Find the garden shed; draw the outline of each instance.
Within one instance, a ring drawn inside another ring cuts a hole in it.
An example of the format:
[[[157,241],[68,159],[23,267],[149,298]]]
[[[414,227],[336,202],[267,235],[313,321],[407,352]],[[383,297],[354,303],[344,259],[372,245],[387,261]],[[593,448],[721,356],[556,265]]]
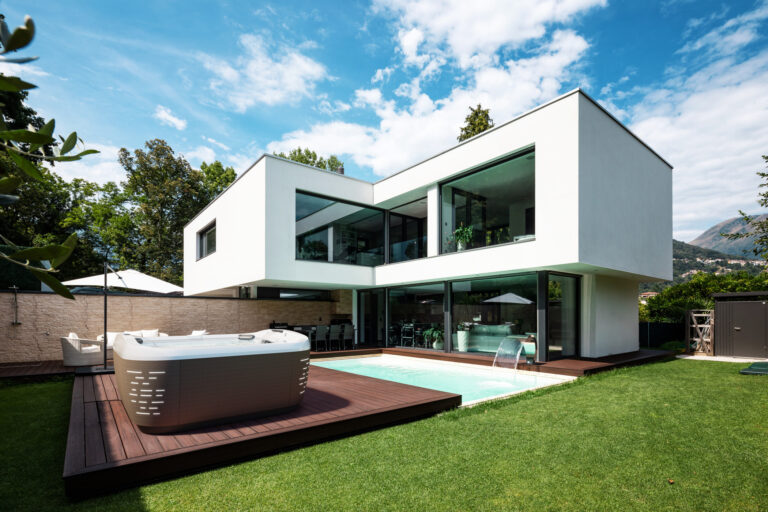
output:
[[[754,292],[720,293],[712,294],[715,301],[714,344],[715,355],[758,358],[768,358],[768,291],[757,291]]]

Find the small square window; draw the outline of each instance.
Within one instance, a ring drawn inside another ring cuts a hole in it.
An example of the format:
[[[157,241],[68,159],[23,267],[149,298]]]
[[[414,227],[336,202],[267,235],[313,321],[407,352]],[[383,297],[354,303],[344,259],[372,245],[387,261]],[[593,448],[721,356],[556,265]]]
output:
[[[198,233],[198,259],[201,259],[215,252],[216,250],[216,226],[215,221],[209,225]]]

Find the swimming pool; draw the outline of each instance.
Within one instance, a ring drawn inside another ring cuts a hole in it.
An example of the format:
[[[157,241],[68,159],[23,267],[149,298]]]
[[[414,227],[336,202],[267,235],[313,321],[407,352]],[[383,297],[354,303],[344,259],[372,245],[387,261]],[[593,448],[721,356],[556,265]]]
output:
[[[570,381],[576,377],[537,373],[520,370],[515,374],[514,370],[386,354],[380,356],[347,358],[322,361],[314,361],[310,364],[322,367],[446,392],[462,394],[462,405],[470,405],[477,402]]]

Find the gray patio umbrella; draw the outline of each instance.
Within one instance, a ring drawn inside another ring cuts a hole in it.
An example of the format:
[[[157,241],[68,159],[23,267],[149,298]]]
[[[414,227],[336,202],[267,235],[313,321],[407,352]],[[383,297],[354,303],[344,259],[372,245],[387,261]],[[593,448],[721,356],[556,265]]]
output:
[[[488,303],[494,303],[517,304],[533,304],[533,301],[530,300],[516,294],[510,292],[482,301]]]
[[[110,373],[114,370],[107,367],[107,346],[108,342],[107,331],[107,291],[109,287],[146,291],[164,294],[183,292],[183,288],[131,269],[123,270],[118,273],[105,261],[103,274],[70,280],[62,283],[67,286],[86,286],[103,287],[104,301],[104,333],[103,356],[103,368],[99,373]]]

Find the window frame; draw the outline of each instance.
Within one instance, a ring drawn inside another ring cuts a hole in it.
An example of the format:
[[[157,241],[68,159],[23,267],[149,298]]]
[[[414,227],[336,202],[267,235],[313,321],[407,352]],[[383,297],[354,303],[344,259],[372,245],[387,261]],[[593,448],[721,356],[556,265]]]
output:
[[[532,144],[503,155],[437,182],[438,218],[438,256],[453,254],[455,253],[444,251],[443,231],[443,187],[447,184],[473,174],[479,173],[510,160],[522,157],[530,153],[536,154],[536,149],[535,144]],[[532,239],[516,242],[512,241],[500,244],[469,249],[466,250],[477,250],[530,241],[535,239],[535,231]],[[536,175],[535,160],[534,161],[534,180]],[[455,215],[455,211],[451,211],[451,215]],[[534,214],[534,226],[535,224],[535,212]]]
[[[208,248],[207,236],[210,231],[216,229],[216,218],[213,221],[209,223],[203,228],[197,232],[197,241],[196,253],[197,261],[216,253],[216,247],[210,252],[205,252]],[[214,233],[214,240],[216,237],[216,233]]]

